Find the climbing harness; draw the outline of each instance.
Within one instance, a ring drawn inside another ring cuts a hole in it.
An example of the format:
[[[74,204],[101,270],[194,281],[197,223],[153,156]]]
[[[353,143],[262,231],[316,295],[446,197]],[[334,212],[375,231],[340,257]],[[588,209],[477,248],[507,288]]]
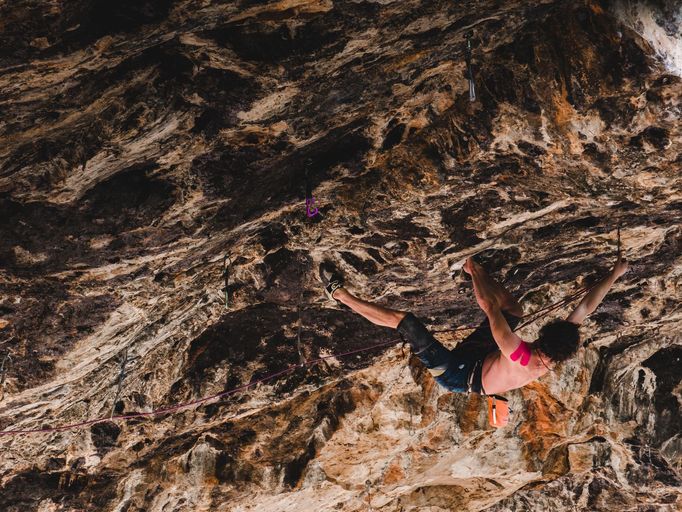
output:
[[[473,388],[472,389],[474,377],[478,368],[478,366],[482,366],[483,362],[481,359],[478,359],[469,373],[467,381],[467,392],[470,393],[472,392]]]
[[[469,98],[471,102],[474,102],[476,99],[475,87],[473,73],[472,64],[471,66],[472,53],[471,38],[473,34],[472,32],[468,32],[465,37],[466,37],[465,58],[467,70],[469,86]]]

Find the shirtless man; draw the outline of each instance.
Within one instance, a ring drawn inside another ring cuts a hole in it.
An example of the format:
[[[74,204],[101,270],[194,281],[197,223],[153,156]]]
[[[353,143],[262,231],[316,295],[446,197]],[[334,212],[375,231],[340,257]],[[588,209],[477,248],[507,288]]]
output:
[[[389,309],[357,298],[345,289],[340,275],[327,264],[320,264],[320,276],[328,297],[344,304],[375,324],[397,329],[403,339],[410,343],[414,352],[428,369],[438,383],[453,392],[473,392],[488,395],[500,393],[519,388],[541,377],[557,364],[568,359],[577,352],[579,345],[578,327],[586,317],[596,309],[614,283],[628,268],[627,262],[619,257],[612,271],[592,288],[566,320],[553,320],[543,326],[536,341],[528,344],[513,332],[523,316],[522,308],[515,298],[488,274],[480,265],[469,258],[463,268],[472,278],[476,300],[487,317],[477,329],[451,351],[438,342],[412,313]]]

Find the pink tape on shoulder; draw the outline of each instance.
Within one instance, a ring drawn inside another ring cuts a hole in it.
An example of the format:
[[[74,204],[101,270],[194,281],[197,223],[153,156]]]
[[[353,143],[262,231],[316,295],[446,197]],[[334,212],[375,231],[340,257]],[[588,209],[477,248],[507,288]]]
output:
[[[531,352],[530,345],[524,341],[521,342],[517,349],[509,356],[512,361],[516,361],[520,359],[520,364],[523,366],[528,366],[531,356]]]

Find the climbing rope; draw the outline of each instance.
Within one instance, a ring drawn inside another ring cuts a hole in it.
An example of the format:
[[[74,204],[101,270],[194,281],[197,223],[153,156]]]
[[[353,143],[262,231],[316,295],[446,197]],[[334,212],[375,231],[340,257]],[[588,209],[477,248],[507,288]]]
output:
[[[0,431],[0,436],[11,435],[41,433],[60,432],[108,421],[117,421],[154,416],[171,413],[239,392],[259,384],[273,379],[302,367],[309,367],[331,358],[339,358],[395,344],[402,340],[398,338],[381,343],[347,352],[321,357],[295,365],[291,365],[283,370],[270,374],[241,386],[213,395],[148,412],[142,412],[125,415],[98,418],[81,422],[54,427],[49,427],[34,429],[7,431]]]
[[[518,330],[527,325],[566,305],[567,305],[586,294],[598,284],[600,280],[597,280],[594,284],[588,287],[582,287],[573,293],[563,299],[531,313],[518,317],[522,319],[531,318],[513,329],[513,331]],[[453,329],[449,329],[442,331],[431,331],[436,333],[447,332],[452,332],[476,329],[480,324],[470,324],[470,325],[458,327]]]
[[[150,411],[114,416],[103,417],[60,426],[32,429],[0,431],[0,436],[10,436],[22,434],[50,433],[76,429],[108,421],[122,421],[137,418],[152,417],[164,414],[173,413],[245,390],[254,386],[274,379],[299,368],[309,367],[332,358],[340,358],[395,344],[403,339],[397,338],[385,342],[350,351],[318,358],[292,365],[283,370],[270,374],[241,386],[213,395],[163,408]],[[588,287],[583,287],[562,300],[520,318],[531,318],[513,330],[517,330],[545,316],[559,308],[570,303],[587,293],[601,281],[597,280],[594,284]],[[223,261],[223,271],[225,299],[225,308],[229,308],[228,282],[231,261],[226,254]],[[312,205],[312,188],[308,179],[308,172],[307,167],[305,172],[306,190],[306,216],[311,217],[318,213],[316,208],[313,214],[310,209]],[[303,357],[301,347],[301,314],[302,286],[299,297],[298,313],[297,351],[301,360]],[[121,363],[115,403],[120,393],[128,358],[127,349]],[[7,354],[0,367],[0,384],[4,384],[6,369],[6,362],[11,359]],[[617,251],[619,259],[621,254],[620,237],[620,226],[618,226],[618,244]],[[476,327],[468,326],[452,329],[451,331],[469,330]]]
[[[569,303],[586,294],[599,284],[603,280],[605,276],[604,276],[594,281],[592,285],[581,288],[572,294],[557,302],[528,315],[524,315],[522,318],[532,317],[534,315],[539,315],[532,318],[518,326],[513,330],[518,330],[551,312],[556,310]],[[621,243],[620,223],[617,227],[617,244],[616,257],[617,261],[621,259],[622,254]]]
[[[163,408],[147,412],[141,412],[130,414],[99,418],[61,426],[22,430],[0,431],[0,436],[9,436],[13,435],[60,432],[75,429],[108,421],[122,421],[136,418],[151,417],[176,412],[193,406],[198,405],[242,391],[258,384],[269,381],[300,368],[309,367],[332,358],[340,358],[392,345],[402,341],[402,338],[396,338],[377,344],[345,352],[317,358],[290,366],[280,371],[270,374],[241,386],[213,395]],[[566,298],[548,307],[530,314],[523,317],[534,316],[533,321],[545,316],[562,305],[567,304],[577,299],[581,294],[586,293],[595,285],[591,287],[585,287]],[[460,327],[453,330],[466,330],[472,327]]]
[[[600,279],[590,286],[581,288],[563,299],[552,304],[546,307],[521,317],[523,319],[529,318],[529,319],[515,328],[514,331],[518,330],[527,325],[553,312],[585,295],[597,285],[602,280]]]

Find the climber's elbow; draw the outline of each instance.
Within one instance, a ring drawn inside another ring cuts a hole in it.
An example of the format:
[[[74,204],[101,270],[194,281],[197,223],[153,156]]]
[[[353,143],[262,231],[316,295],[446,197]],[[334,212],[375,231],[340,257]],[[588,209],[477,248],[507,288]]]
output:
[[[522,340],[511,329],[507,321],[499,308],[493,308],[487,312],[493,338],[505,357],[510,357],[512,353],[516,350]]]

